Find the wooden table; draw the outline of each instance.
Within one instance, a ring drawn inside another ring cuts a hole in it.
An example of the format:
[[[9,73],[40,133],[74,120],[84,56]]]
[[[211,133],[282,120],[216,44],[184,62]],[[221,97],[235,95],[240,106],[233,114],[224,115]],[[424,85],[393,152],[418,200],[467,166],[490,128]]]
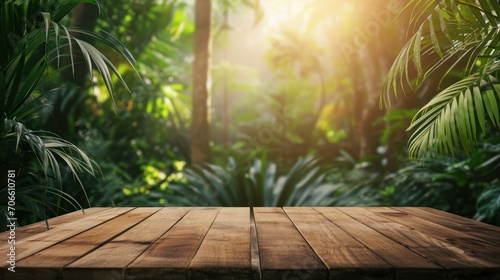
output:
[[[500,279],[500,228],[429,208],[380,208],[286,207],[282,208],[254,208],[253,212],[248,208],[93,208],[72,213],[49,220],[51,229],[47,230],[43,222],[16,229],[16,273],[9,272],[7,261],[2,261],[1,279],[107,279],[286,279]],[[6,259],[8,231],[1,234],[1,256]]]

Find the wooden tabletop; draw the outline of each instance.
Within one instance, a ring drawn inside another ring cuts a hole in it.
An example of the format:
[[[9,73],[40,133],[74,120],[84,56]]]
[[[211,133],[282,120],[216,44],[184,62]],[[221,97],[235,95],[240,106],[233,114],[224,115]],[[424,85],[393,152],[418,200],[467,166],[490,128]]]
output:
[[[300,207],[278,208],[221,208],[93,208],[68,214],[49,220],[49,231],[42,222],[16,229],[16,262],[15,272],[8,271],[9,264],[3,260],[0,279],[104,279],[108,280],[175,279],[354,279],[500,279],[500,228],[429,208],[400,208],[372,207],[368,208]],[[0,234],[1,257],[7,259],[9,231]]]

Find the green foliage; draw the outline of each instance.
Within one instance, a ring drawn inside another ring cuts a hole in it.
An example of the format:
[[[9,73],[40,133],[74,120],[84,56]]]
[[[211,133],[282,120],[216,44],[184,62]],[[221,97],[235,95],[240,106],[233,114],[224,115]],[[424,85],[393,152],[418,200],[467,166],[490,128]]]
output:
[[[407,110],[409,109],[390,109],[386,114],[381,120],[387,124],[382,134],[380,141],[381,145],[386,145],[391,137],[393,138],[396,136],[392,134],[398,129],[402,127],[407,124],[409,120],[411,120],[417,111],[417,110],[413,109]]]
[[[114,89],[112,73],[123,86],[127,85],[115,66],[96,47],[81,39],[76,39],[75,34],[83,34],[98,40],[126,58],[131,65],[135,60],[122,44],[106,32],[96,33],[77,28],[68,28],[63,23],[67,14],[79,3],[88,1],[65,0],[67,1],[1,1],[1,27],[0,32],[2,47],[0,58],[0,110],[3,120],[0,132],[1,144],[0,165],[6,169],[18,170],[17,176],[25,176],[32,174],[35,183],[29,183],[17,190],[20,195],[28,197],[27,208],[45,218],[45,211],[55,211],[61,207],[61,201],[65,201],[75,207],[81,207],[73,197],[62,190],[64,171],[69,172],[85,193],[79,174],[86,173],[96,175],[95,163],[77,146],[49,132],[31,130],[26,125],[38,116],[43,108],[42,101],[51,90],[51,82],[65,68],[70,67],[74,69],[74,48],[78,49],[86,62],[90,75],[93,76],[95,70],[99,73],[107,89],[112,95]],[[70,57],[70,65],[60,66],[61,57]],[[7,185],[2,185],[2,202],[5,198]],[[3,211],[6,203],[1,202]]]
[[[184,81],[191,74],[186,56],[191,55],[191,36],[194,28],[190,18],[190,6],[180,1],[153,1],[133,2],[122,0],[114,0],[101,4],[108,16],[98,20],[96,28],[104,28],[108,29],[134,53],[144,81],[141,81],[128,65],[122,63],[118,66],[132,91],[131,95],[120,94],[116,96],[116,113],[104,109],[112,106],[112,101],[104,90],[97,91],[95,95],[89,92],[85,101],[85,107],[73,102],[73,106],[81,106],[82,117],[78,118],[76,137],[102,168],[106,179],[96,182],[90,177],[87,184],[93,186],[88,192],[93,205],[106,206],[112,205],[159,206],[164,204],[165,186],[170,180],[174,180],[177,173],[176,163],[184,161],[189,155],[188,131],[191,118],[191,103],[189,82]],[[166,178],[162,179],[151,174],[161,174]],[[98,89],[104,88],[103,84],[98,82]],[[112,53],[104,52],[111,57]]]
[[[382,187],[383,175],[380,173],[370,170],[369,166],[366,162],[356,164],[351,170],[344,170],[340,169],[333,172],[328,181],[336,184],[338,188],[332,197],[332,206],[347,206],[351,207],[372,206],[380,206],[384,205],[385,200]]]
[[[419,163],[409,161],[406,166],[391,174],[387,178],[388,202],[394,205],[403,206],[427,206],[455,213],[463,216],[472,217],[490,223],[499,224],[500,210],[498,206],[498,190],[499,186],[498,173],[500,169],[500,145],[494,144],[482,143],[476,151],[468,157],[450,157],[423,161]]]
[[[476,184],[469,181],[467,174],[465,172],[467,168],[466,162],[457,163],[455,159],[450,158],[416,163],[411,163],[406,168],[402,168],[387,178],[392,184],[387,188],[391,190],[394,205],[411,206],[427,206],[452,212],[471,217],[475,212],[475,203],[479,190],[475,190]]]
[[[352,155],[341,149],[340,156],[336,157],[326,181],[338,186],[336,190],[332,195],[331,206],[379,206],[384,205],[385,201],[384,186],[384,174],[376,168],[375,160],[369,160],[357,161]]]
[[[467,74],[465,78],[446,88],[422,110],[414,109],[427,95],[423,93],[412,100],[406,99],[386,114],[377,108],[378,92],[382,85],[382,77],[396,54],[392,52],[402,40],[394,10],[389,10],[388,1],[343,1],[319,0],[306,4],[289,30],[268,38],[272,49],[266,54],[272,73],[240,65],[225,59],[219,64],[216,57],[231,55],[231,47],[222,53],[214,52],[212,118],[213,162],[184,169],[189,153],[189,128],[192,120],[190,103],[194,22],[192,1],[150,0],[139,1],[119,0],[100,1],[101,14],[93,30],[108,30],[111,34],[66,26],[72,16],[67,14],[79,1],[2,1],[0,69],[1,106],[4,119],[0,152],[3,167],[19,169],[18,209],[36,212],[39,217],[46,218],[74,208],[93,206],[158,206],[171,205],[194,206],[287,206],[297,205],[360,206],[430,206],[499,225],[500,200],[498,139],[483,137],[495,133],[495,128],[486,123],[487,119],[498,125],[498,35],[497,8],[492,1],[446,1],[435,9],[432,0],[412,2],[425,9],[414,9],[413,19],[417,32],[397,59],[385,84],[386,91],[408,84],[415,86],[437,77]],[[224,44],[220,38],[230,38],[238,27],[242,5],[253,7],[257,23],[263,15],[258,0],[214,0],[214,50]],[[456,157],[407,163],[398,167],[396,161],[406,141],[402,130],[416,113],[411,129],[417,129],[410,143],[410,154],[415,157],[450,152]],[[77,55],[93,78],[77,89],[68,81],[59,79],[61,72],[76,68]],[[368,153],[358,153],[362,138],[372,145]],[[0,201],[6,201],[7,189],[0,185]],[[380,31],[369,33],[366,29],[376,22]],[[456,151],[465,145],[469,158]],[[387,22],[379,22],[373,15],[386,17]],[[138,65],[142,80],[131,63]],[[105,179],[94,178],[101,171]],[[57,131],[58,136],[41,130]],[[303,155],[322,156],[315,159]]]
[[[247,170],[245,166],[239,166],[235,161],[230,161],[228,170],[219,166],[208,164],[187,169],[184,174],[186,180],[184,184],[172,184],[167,187],[172,191],[167,198],[167,202],[174,205],[195,206],[268,206],[315,206],[328,205],[332,202],[330,196],[337,187],[332,184],[325,183],[325,178],[327,171],[325,167],[320,165],[317,160],[309,157],[298,160],[286,175],[279,176],[276,171],[276,165],[269,162],[264,158],[255,160],[252,166]]]
[[[81,184],[78,174],[84,172],[95,175],[96,171],[94,168],[95,162],[91,159],[80,149],[74,145],[50,133],[41,131],[35,132],[28,129],[21,123],[14,120],[5,119],[2,143],[2,152],[8,156],[10,162],[14,163],[13,159],[26,156],[35,158],[43,173],[44,180],[48,182],[49,178],[55,180],[57,188],[62,188],[60,167],[57,158],[58,156],[69,167],[76,180]],[[16,168],[21,164],[14,164]]]
[[[144,82],[134,73],[133,69],[122,64],[118,67],[123,71],[129,85],[133,92],[131,96],[126,98],[117,98],[118,107],[117,116],[100,110],[103,107],[109,107],[111,100],[104,94],[100,94],[97,99],[89,98],[88,102],[98,109],[86,113],[86,121],[98,128],[102,122],[108,123],[107,127],[98,132],[124,149],[111,148],[103,153],[111,156],[112,161],[120,162],[128,159],[132,155],[121,153],[127,150],[150,156],[155,160],[161,160],[167,151],[180,150],[179,158],[186,156],[188,152],[182,142],[187,142],[186,138],[191,116],[191,99],[188,93],[190,89],[185,77],[191,74],[186,58],[191,54],[191,48],[183,46],[191,45],[191,36],[194,28],[189,16],[189,6],[179,1],[153,1],[135,2],[117,0],[102,3],[109,16],[98,21],[97,28],[109,28],[136,56],[138,65],[144,78]],[[138,147],[130,147],[130,142],[139,143]],[[161,149],[161,154],[156,154]]]
[[[408,130],[416,129],[409,140],[409,155],[413,158],[423,158],[428,155],[433,156],[440,154],[453,154],[460,148],[471,154],[478,141],[478,133],[486,133],[485,124],[488,118],[497,128],[500,124],[499,112],[500,88],[498,82],[500,66],[499,56],[500,48],[500,17],[497,1],[492,0],[442,1],[436,6],[434,0],[426,1],[412,1],[411,5],[415,5],[412,22],[416,24],[423,21],[411,38],[400,52],[386,78],[384,89],[384,99],[386,104],[390,104],[389,92],[393,91],[397,95],[398,86],[417,85],[435,76],[442,80],[454,71],[459,70],[464,72],[461,79],[442,90],[416,114]],[[416,81],[412,81],[410,64],[415,65]]]
[[[36,118],[29,125],[56,132],[63,138],[69,140],[94,159],[101,168],[104,178],[96,178],[85,173],[79,176],[85,189],[72,188],[69,183],[67,191],[78,201],[89,200],[92,206],[130,205],[143,206],[158,206],[164,204],[163,180],[151,181],[152,170],[157,170],[156,174],[166,174],[168,180],[175,180],[176,169],[175,165],[189,154],[186,137],[191,115],[190,97],[185,93],[191,91],[185,78],[190,75],[189,64],[186,57],[190,55],[190,35],[194,29],[190,17],[190,6],[179,1],[149,1],[135,2],[116,0],[101,3],[101,14],[94,29],[104,36],[109,36],[99,30],[108,30],[134,54],[143,79],[137,75],[136,70],[105,42],[88,37],[109,61],[113,63],[130,89],[120,86],[120,80],[114,77],[111,82],[115,94],[110,94],[106,88],[106,81],[96,75],[92,81],[77,88],[69,81],[62,79],[49,80],[45,83],[46,93],[35,101],[42,108],[36,112]],[[49,70],[57,77],[53,64]],[[71,183],[71,178],[67,177],[62,181]]]
[[[487,222],[495,225],[500,226],[500,183],[497,181],[486,189],[479,197],[477,203],[477,213],[475,218],[481,221]]]
[[[106,175],[105,180],[94,183],[96,187],[88,189],[88,197],[92,200],[93,206],[121,206],[154,207],[165,206],[166,200],[165,198],[168,194],[170,184],[178,183],[182,179],[182,174],[178,169],[182,170],[183,162],[168,160],[164,162],[155,162],[143,163],[141,166],[141,172],[139,176],[130,176],[127,172],[127,166],[120,166],[113,163],[104,162],[100,165]]]

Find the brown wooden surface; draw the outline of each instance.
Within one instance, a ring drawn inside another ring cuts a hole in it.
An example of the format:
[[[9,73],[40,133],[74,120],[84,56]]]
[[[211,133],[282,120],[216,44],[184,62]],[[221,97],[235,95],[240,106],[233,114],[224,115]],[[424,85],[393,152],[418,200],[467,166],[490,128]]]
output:
[[[164,234],[180,219],[190,210],[187,208],[163,208],[147,218],[129,230],[120,235],[101,247],[84,256],[67,266],[63,273],[65,279],[85,280],[94,278],[107,279],[114,279],[116,275],[121,275],[124,268],[138,257],[160,238]],[[88,267],[99,268],[95,270],[89,270]]]
[[[400,207],[396,209],[401,212],[407,213],[413,216],[421,218],[434,223],[442,225],[455,230],[460,231],[479,238],[487,240],[497,246],[500,246],[500,228],[473,220],[469,219],[445,212],[429,208]]]
[[[312,249],[281,208],[255,208],[254,210],[260,256],[262,275],[263,279],[294,279],[298,276],[308,279],[326,279],[327,273],[326,267]]]
[[[317,279],[500,279],[500,228],[429,208],[387,207],[348,207],[344,208],[322,207],[247,208],[104,208],[88,209],[84,215],[79,211],[49,220],[50,229],[39,223],[16,229],[16,273],[7,271],[8,265],[4,260],[1,266],[0,279],[134,279]],[[2,233],[1,253],[6,261],[8,232]]]
[[[186,279],[188,276],[188,266],[198,250],[219,212],[219,208],[194,208],[187,213],[172,229],[167,232],[127,267],[127,275],[134,279],[162,279],[163,275],[169,274],[169,279]]]
[[[213,223],[200,246],[196,254],[189,264],[189,276],[193,279],[235,279],[235,280],[251,278],[250,230],[250,213],[249,208],[222,208]]]
[[[318,215],[318,211],[312,208],[300,208],[286,207],[285,211],[297,228],[317,254],[324,262],[329,269],[330,279],[340,278],[345,279],[362,279],[367,274],[385,279],[390,278],[392,274],[392,265],[380,257],[338,226],[322,215]],[[359,263],[363,263],[363,269],[359,269]]]
[[[77,211],[65,214],[48,220],[48,222],[42,221],[28,225],[18,229],[16,232],[16,238],[21,240],[28,236],[43,232],[52,229],[56,228],[60,225],[86,217],[87,217],[95,213],[101,212],[110,209],[103,207],[94,207],[96,208],[91,208],[81,211]],[[8,237],[9,233],[8,231],[0,234],[0,240],[3,240]]]

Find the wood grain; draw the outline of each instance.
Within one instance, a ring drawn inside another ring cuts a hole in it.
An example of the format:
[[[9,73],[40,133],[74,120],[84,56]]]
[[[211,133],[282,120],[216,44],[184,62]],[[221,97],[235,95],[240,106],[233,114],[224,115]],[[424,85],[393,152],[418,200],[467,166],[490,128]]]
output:
[[[348,234],[394,267],[396,278],[413,279],[445,279],[446,273],[443,269],[443,267],[433,263],[424,257],[396,242],[368,226],[354,219],[340,210],[342,208],[324,208],[318,207],[314,209],[342,229]]]
[[[249,208],[208,208],[111,208],[89,209],[85,215],[76,212],[49,220],[53,228],[46,230],[41,222],[20,229],[22,238],[16,239],[16,273],[7,272],[7,262],[1,265],[0,280],[23,279],[57,280],[110,279],[132,280],[149,279],[286,279],[290,280],[319,279],[402,279],[406,280],[419,279],[500,279],[500,228],[429,208],[387,207],[314,207],[254,208],[253,216]],[[0,247],[5,253],[8,246],[6,241]]]
[[[375,254],[368,248],[349,235],[343,230],[312,208],[308,207],[284,207],[285,211],[300,232],[316,253],[323,261],[329,269],[329,279],[344,279],[349,280],[362,279],[366,279],[366,274],[371,275],[371,279],[391,279],[393,276],[392,266]]]
[[[374,215],[375,209],[361,208],[350,208],[342,209],[342,211],[357,220],[381,233],[408,248],[431,260],[431,261],[449,269],[458,268],[468,268],[480,266],[491,267],[495,267],[495,264],[470,255],[463,248],[444,242],[433,234],[424,233],[413,227],[412,223],[407,223],[405,218],[405,223],[399,223],[386,217],[379,215]],[[398,215],[403,212],[395,211],[390,215]]]
[[[189,279],[214,279],[227,280],[252,279],[250,247],[250,213],[249,208],[221,208],[219,213],[205,237],[196,254],[189,265]]]
[[[281,208],[254,208],[254,212],[258,238],[262,276],[263,280],[272,279],[328,279],[328,270],[321,260],[310,247]]]
[[[408,207],[397,207],[397,211],[401,211],[431,222],[456,230],[481,239],[500,247],[500,228],[491,225],[466,218],[442,211],[430,208]]]
[[[60,225],[83,218],[88,217],[93,214],[101,212],[110,209],[105,207],[97,207],[93,208],[90,208],[69,213],[49,219],[48,221],[49,229],[45,221],[38,222],[18,228],[16,228],[16,239],[21,240],[25,239],[30,236],[43,232],[57,228]],[[0,240],[5,240],[9,235],[8,231],[0,234]]]
[[[96,226],[132,210],[134,208],[128,207],[121,208],[112,208],[89,216],[82,219],[78,219],[59,226],[49,231],[42,232],[17,241],[16,242],[16,256],[18,261],[23,259],[51,246]],[[5,252],[8,244],[6,242],[0,245],[0,251]],[[6,267],[8,264],[2,262],[2,267]]]
[[[219,208],[194,208],[185,215],[178,223],[161,237],[134,261],[127,268],[125,272],[126,276],[135,280],[144,279],[186,279],[188,276],[188,267],[216,217],[219,212]]]
[[[52,269],[49,271],[45,270],[43,275],[54,279],[60,275],[63,267],[74,261],[115,237],[159,210],[161,208],[137,208],[99,225],[58,243],[37,253],[18,261],[17,264],[19,271],[15,273],[17,279],[29,279],[39,274],[39,267]]]
[[[490,242],[470,235],[462,231],[449,228],[426,220],[421,218],[388,208],[366,208],[374,213],[400,223],[403,223],[423,233],[434,237],[451,246],[456,246],[462,249],[467,255],[479,258],[498,265],[500,264],[500,256],[498,248]],[[483,263],[480,265],[483,266],[487,264]]]
[[[479,279],[489,279],[500,274],[500,251],[497,247],[486,241],[467,234],[423,219],[394,209],[382,207],[376,208],[365,208],[364,210],[376,215],[405,225],[421,236],[427,236],[428,249],[431,252],[427,252],[428,257],[448,268],[448,277],[453,278],[461,277]],[[476,267],[481,267],[484,269],[477,275]],[[401,229],[400,232],[407,233],[410,230]],[[398,243],[404,240],[398,239]]]
[[[109,242],[65,267],[63,270],[63,279],[83,280],[92,279],[112,279],[117,275],[121,275],[125,267],[134,260],[156,241],[190,210],[190,208],[163,208]]]

